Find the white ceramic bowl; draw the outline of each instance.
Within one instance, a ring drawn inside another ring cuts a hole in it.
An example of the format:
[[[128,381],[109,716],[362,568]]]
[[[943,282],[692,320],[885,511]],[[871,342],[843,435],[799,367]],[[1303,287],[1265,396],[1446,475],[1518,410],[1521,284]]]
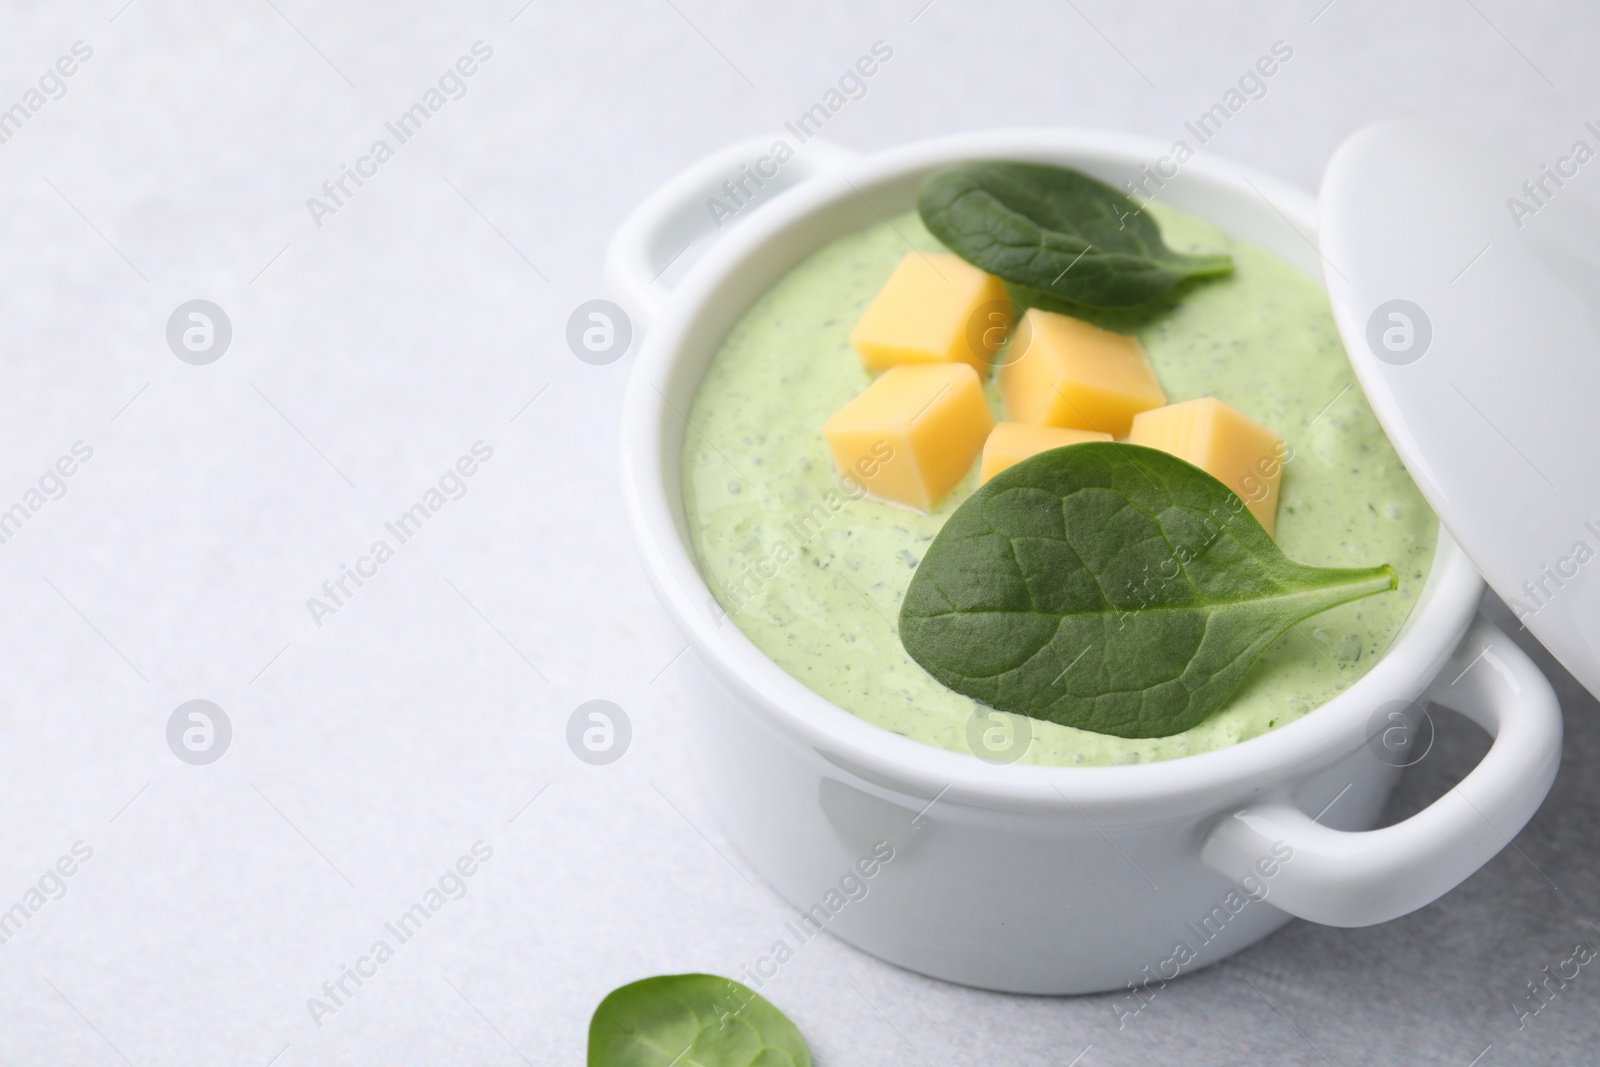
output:
[[[1085,768],[998,765],[916,742],[871,725],[819,697],[768,659],[718,611],[687,544],[679,467],[692,396],[722,338],[750,305],[802,258],[835,238],[911,208],[918,180],[936,166],[971,158],[1031,159],[1070,165],[1118,185],[1166,151],[1156,142],[1092,131],[1026,130],[954,136],[861,157],[810,141],[768,181],[763,202],[745,209],[671,288],[663,273],[691,237],[713,230],[705,199],[769,151],[776,137],[738,144],[690,168],[641,206],[617,233],[606,265],[614,290],[648,329],[629,385],[623,421],[623,481],[630,518],[656,591],[694,646],[702,778],[725,830],[753,866],[808,918],[784,933],[791,952],[822,927],[872,954],[928,975],[995,990],[1070,994],[1161,982],[1244,948],[1295,916],[1344,927],[1384,922],[1432,902],[1494,856],[1535,812],[1555,778],[1561,747],[1560,708],[1545,678],[1511,641],[1476,612],[1483,583],[1452,539],[1441,531],[1433,567],[1411,617],[1387,654],[1353,685],[1315,712],[1264,735],[1217,751],[1154,764]],[[1207,219],[1320,279],[1314,199],[1267,176],[1202,154],[1161,190],[1163,201]],[[1488,754],[1457,788],[1399,825],[1371,830],[1399,774],[1370,740],[1387,707],[1419,697],[1459,710],[1495,736]],[[769,978],[788,957],[778,946],[752,957],[746,980]]]

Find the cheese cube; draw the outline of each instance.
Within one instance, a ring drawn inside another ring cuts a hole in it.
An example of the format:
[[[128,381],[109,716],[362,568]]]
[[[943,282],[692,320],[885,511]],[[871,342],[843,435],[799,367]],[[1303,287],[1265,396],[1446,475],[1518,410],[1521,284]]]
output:
[[[1284,447],[1284,440],[1222,401],[1207,397],[1143,412],[1135,417],[1127,443],[1164,450],[1208,472],[1239,495],[1270,536],[1274,531]]]
[[[867,369],[878,372],[900,364],[962,362],[970,364],[981,376],[987,376],[993,353],[1005,339],[1013,321],[1013,312],[1001,281],[952,254],[914,252],[906,254],[853,328],[849,338]]]
[[[1111,435],[1094,431],[1008,422],[995,424],[984,445],[979,477],[981,485],[1001,471],[1037,453],[1068,445],[1092,441],[1112,441]]]
[[[873,496],[928,512],[964,477],[981,448],[993,424],[977,372],[967,362],[932,364],[907,364],[890,369],[826,421],[822,429],[841,474],[858,479]]]
[[[1018,422],[1092,430],[1120,437],[1127,433],[1136,413],[1166,404],[1165,396],[1136,337],[1108,332],[1082,320],[1032,307],[1024,314],[1000,371],[1001,390],[1008,419]]]

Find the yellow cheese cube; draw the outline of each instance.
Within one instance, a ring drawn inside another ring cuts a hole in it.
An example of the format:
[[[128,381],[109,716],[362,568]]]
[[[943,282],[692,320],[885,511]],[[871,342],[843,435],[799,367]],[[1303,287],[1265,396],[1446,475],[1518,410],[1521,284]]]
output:
[[[979,378],[969,363],[909,364],[891,368],[825,422],[822,430],[841,474],[858,479],[872,495],[927,512],[964,477],[993,425]]]
[[[1032,307],[1022,318],[999,374],[1007,418],[1018,422],[1092,430],[1120,437],[1127,433],[1136,413],[1166,404],[1165,396],[1136,337],[1108,332],[1082,320]]]
[[[951,253],[907,253],[851,331],[850,340],[868,370],[877,371],[908,363],[965,362],[986,377],[992,357],[1012,324],[1013,312],[1000,279],[986,273]]]
[[[1135,417],[1127,443],[1164,450],[1206,471],[1238,494],[1270,535],[1274,530],[1284,446],[1284,440],[1222,401],[1207,397],[1143,412]]]
[[[1112,441],[1111,435],[1094,431],[1008,422],[1001,422],[994,426],[984,445],[979,477],[980,485],[1001,471],[1037,453],[1068,445],[1092,441]]]

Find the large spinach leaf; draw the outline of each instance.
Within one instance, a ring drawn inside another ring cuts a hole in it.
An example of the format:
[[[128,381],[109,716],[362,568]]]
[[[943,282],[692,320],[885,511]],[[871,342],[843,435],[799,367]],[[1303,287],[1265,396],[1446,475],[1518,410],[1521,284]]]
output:
[[[906,651],[942,684],[1000,710],[1125,738],[1167,736],[1193,727],[1221,707],[1264,651],[1301,619],[1348,601],[1397,587],[1392,566],[1329,570],[1288,560],[1234,492],[1202,470],[1160,450],[1096,441],[1042,452],[1000,473],[963,502],[932,542],[907,589],[898,627]]]

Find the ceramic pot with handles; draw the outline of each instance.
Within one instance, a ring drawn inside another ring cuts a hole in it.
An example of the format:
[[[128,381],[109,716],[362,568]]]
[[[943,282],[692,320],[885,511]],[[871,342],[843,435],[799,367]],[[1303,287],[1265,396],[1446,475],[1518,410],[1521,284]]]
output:
[[[922,744],[871,725],[818,696],[763,655],[718,608],[689,548],[681,494],[681,454],[693,393],[725,334],[795,263],[832,240],[912,208],[919,180],[939,166],[975,158],[1036,160],[1074,167],[1117,185],[1166,150],[1152,141],[1094,131],[1020,130],[953,136],[859,157],[814,140],[800,145],[732,225],[720,225],[705,202],[773,146],[771,136],[735,145],[694,165],[641,205],[613,239],[606,270],[618,298],[648,327],[626,392],[621,472],[629,516],[654,589],[691,642],[698,766],[722,827],[750,863],[800,914],[782,935],[792,951],[823,929],[881,958],[928,975],[997,991],[1076,994],[1168,980],[1243,949],[1295,917],[1343,927],[1385,922],[1435,901],[1493,857],[1530,818],[1553,784],[1563,741],[1558,703],[1546,679],[1507,637],[1477,613],[1483,579],[1442,525],[1432,567],[1414,610],[1390,649],[1364,676],[1319,709],[1258,737],[1222,749],[1159,763],[1083,768],[1001,765]],[[1268,176],[1208,155],[1190,161],[1162,198],[1320,278],[1314,199]],[[1408,736],[1395,736],[1384,711],[1431,700],[1471,718],[1495,738],[1484,760],[1447,795],[1400,824],[1373,829],[1397,779]],[[704,253],[680,273],[666,269],[697,239]],[[780,965],[770,953],[750,962],[758,982]]]

